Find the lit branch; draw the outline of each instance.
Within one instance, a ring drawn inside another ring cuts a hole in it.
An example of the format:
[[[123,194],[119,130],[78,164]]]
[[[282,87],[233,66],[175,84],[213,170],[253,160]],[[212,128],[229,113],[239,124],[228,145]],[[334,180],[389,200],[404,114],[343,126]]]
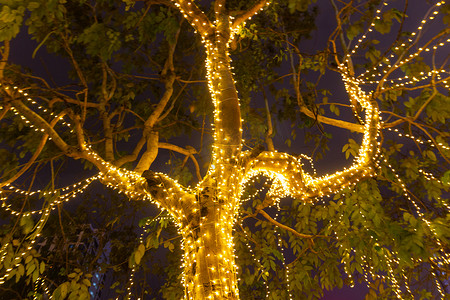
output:
[[[378,156],[380,144],[377,140],[380,128],[378,110],[372,102],[372,106],[366,108],[366,116],[365,131],[362,144],[360,147],[358,155],[353,165],[349,168],[342,171],[336,172],[332,175],[328,175],[316,178],[309,176],[305,176],[305,194],[302,198],[318,196],[325,196],[340,190],[348,186],[356,183],[360,180],[365,177],[373,176],[377,167],[376,157]]]
[[[148,170],[143,173],[141,178],[145,178],[146,182],[144,189],[147,193],[151,195],[154,200],[165,209],[169,211],[178,221],[186,221],[194,206],[196,204],[195,195],[184,189],[179,183],[167,176],[161,173],[155,173],[149,170]]]
[[[214,4],[214,8],[216,16],[217,15],[221,15],[225,9],[226,0],[216,0]]]
[[[156,176],[161,179],[163,184],[148,186],[146,180],[138,173],[118,168],[106,161],[85,145],[80,119],[76,120],[75,129],[79,146],[77,147],[67,144],[58,134],[53,127],[62,116],[61,114],[54,119],[51,123],[46,122],[43,118],[17,99],[20,95],[14,89],[8,88],[3,89],[12,100],[10,102],[15,109],[32,124],[41,131],[45,133],[66,156],[78,159],[84,159],[95,165],[100,172],[100,180],[105,184],[125,194],[131,199],[148,199],[151,194],[155,203],[170,211],[175,217],[183,217],[182,209],[174,210],[174,207],[182,208],[189,204],[178,205],[177,202],[187,198],[192,198],[189,193],[184,191],[182,187],[175,181],[162,174]],[[157,143],[155,148],[158,149]]]
[[[287,195],[291,195],[299,193],[304,190],[304,176],[300,160],[288,154],[274,151],[265,151],[255,156],[249,155],[247,162],[244,163],[244,181],[259,174],[263,174],[273,179],[274,180],[273,185],[276,184],[283,186],[283,192]],[[285,195],[275,195],[280,197]]]
[[[364,129],[364,137],[357,158],[351,167],[330,175],[315,178],[312,176],[303,172],[300,160],[288,154],[275,152],[263,152],[254,158],[250,158],[244,161],[244,182],[249,178],[261,173],[273,179],[273,191],[277,191],[277,197],[291,196],[306,200],[313,197],[329,195],[357,182],[365,177],[371,176],[375,173],[376,167],[376,158],[378,154],[380,145],[377,140],[380,128],[379,115],[378,109],[376,103],[371,97],[361,90],[354,78],[342,71],[343,79],[349,98],[359,102],[364,109],[366,115]],[[343,68],[343,64],[339,67]]]
[[[237,28],[244,22],[252,17],[256,14],[266,6],[270,4],[270,1],[264,0],[257,2],[254,6],[242,14],[236,17],[232,24],[232,28]]]
[[[175,0],[175,4],[184,16],[199,33],[203,36],[207,36],[213,33],[213,27],[205,13],[198,8],[196,4],[188,0],[188,1]]]
[[[387,70],[386,71],[380,80],[375,92],[374,91],[375,98],[382,92],[387,88],[382,87],[384,83],[393,72],[398,69],[402,66],[419,56],[422,52],[431,50],[428,47],[434,42],[439,39],[446,36],[450,33],[450,29],[448,28],[438,34],[434,36],[430,39],[414,53],[409,55],[405,60],[401,55],[397,60],[392,66],[392,67]],[[412,46],[410,45],[405,51],[409,51]]]
[[[30,109],[19,100],[15,99],[11,101],[16,110],[38,128],[42,131],[49,135],[49,136],[60,150],[64,152],[65,155],[75,158],[79,158],[80,153],[76,148],[67,144],[59,135],[48,122],[47,122],[39,115]]]
[[[13,176],[7,180],[3,182],[0,183],[0,188],[13,182],[17,179],[30,168],[42,151],[45,145],[48,140],[49,135],[45,133],[42,137],[40,142],[37,147],[32,156],[20,170]],[[54,127],[57,123],[66,113],[64,111],[54,118],[50,124],[51,127]]]

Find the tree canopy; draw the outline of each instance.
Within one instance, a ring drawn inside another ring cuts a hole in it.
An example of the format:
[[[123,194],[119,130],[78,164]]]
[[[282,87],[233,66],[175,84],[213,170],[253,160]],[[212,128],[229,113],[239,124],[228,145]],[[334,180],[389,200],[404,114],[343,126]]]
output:
[[[448,125],[450,114],[449,77],[450,5],[441,0],[412,4],[407,1],[322,1],[300,0],[275,1],[93,0],[0,0],[0,102],[0,191],[2,223],[0,257],[0,293],[4,298],[73,299],[120,297],[154,299],[319,299],[328,291],[345,286],[365,285],[366,299],[449,299],[449,221],[450,153]]]

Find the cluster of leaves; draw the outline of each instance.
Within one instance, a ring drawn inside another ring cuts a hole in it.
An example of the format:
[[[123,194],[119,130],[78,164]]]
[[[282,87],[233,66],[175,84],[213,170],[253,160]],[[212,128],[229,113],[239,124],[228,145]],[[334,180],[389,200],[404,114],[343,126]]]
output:
[[[91,299],[89,292],[89,287],[91,286],[91,282],[92,274],[83,274],[82,270],[75,268],[73,273],[68,274],[67,276],[69,280],[63,283],[57,287],[54,291],[52,295],[53,299]]]

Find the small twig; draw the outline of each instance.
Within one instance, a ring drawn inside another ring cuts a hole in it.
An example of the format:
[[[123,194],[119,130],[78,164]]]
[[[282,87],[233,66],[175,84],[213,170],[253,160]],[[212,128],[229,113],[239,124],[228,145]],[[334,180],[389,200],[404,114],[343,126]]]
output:
[[[306,238],[311,239],[315,237],[316,236],[304,234],[298,232],[292,228],[282,224],[278,222],[268,215],[264,210],[261,210],[257,212],[262,215],[270,222],[275,225],[292,233],[297,236],[302,238]]]

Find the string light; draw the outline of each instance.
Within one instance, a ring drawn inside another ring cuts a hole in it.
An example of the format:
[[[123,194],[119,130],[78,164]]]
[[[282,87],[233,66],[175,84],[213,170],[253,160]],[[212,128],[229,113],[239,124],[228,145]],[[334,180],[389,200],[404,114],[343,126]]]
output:
[[[389,162],[384,157],[383,161],[395,177],[398,184],[403,192],[403,196],[407,198],[410,203],[412,203],[416,213],[426,225],[435,238],[435,240],[440,250],[445,254],[445,249],[436,231],[431,224],[431,222],[427,219],[422,211],[414,199],[410,196],[405,184],[404,185],[403,181]],[[435,272],[430,272],[435,278],[437,284],[437,288],[443,300],[445,296],[437,278]],[[450,265],[450,261],[446,261],[447,264]],[[428,259],[433,260],[433,258],[431,257]]]
[[[427,143],[430,146],[436,148],[436,144],[430,139],[424,141],[421,139],[413,136],[407,133],[402,133],[396,128],[386,128],[386,130],[393,132],[394,132],[400,137],[406,137],[416,142],[416,143],[423,144]],[[447,146],[442,143],[437,143],[437,147],[438,146],[442,149],[446,150],[450,150],[450,147]]]

